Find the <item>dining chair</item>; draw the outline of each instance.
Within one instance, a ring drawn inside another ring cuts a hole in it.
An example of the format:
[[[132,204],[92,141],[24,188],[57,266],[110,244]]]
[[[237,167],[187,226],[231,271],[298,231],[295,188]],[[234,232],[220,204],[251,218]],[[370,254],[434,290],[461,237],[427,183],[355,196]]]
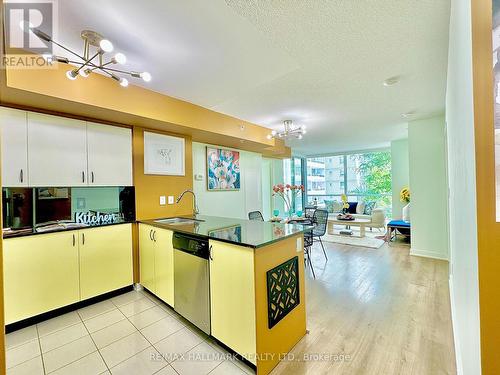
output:
[[[325,235],[326,233],[328,221],[328,211],[324,209],[316,209],[313,215],[313,228],[312,233],[313,237],[313,241],[319,241],[321,245],[325,257],[328,261],[328,258],[321,237]]]
[[[264,219],[262,213],[259,211],[251,211],[253,212],[249,212],[248,215],[249,220],[264,221]]]
[[[310,218],[312,218],[315,210],[316,210],[316,207],[314,206],[305,206],[304,209],[304,216]]]
[[[314,241],[313,240],[313,233],[312,228],[308,230],[304,231],[303,236],[304,234],[304,260],[306,268],[308,263],[309,264],[314,280],[315,278],[315,274],[311,258],[311,249]],[[294,220],[292,220],[287,223],[290,224],[309,225],[313,222],[309,222]]]

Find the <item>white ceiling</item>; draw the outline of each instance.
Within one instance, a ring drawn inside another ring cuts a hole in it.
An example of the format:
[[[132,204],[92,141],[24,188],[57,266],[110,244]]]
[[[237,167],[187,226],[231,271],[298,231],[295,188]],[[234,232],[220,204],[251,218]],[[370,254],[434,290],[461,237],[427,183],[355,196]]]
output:
[[[416,111],[416,117],[424,117],[444,111],[450,0],[266,0],[99,0],[59,0],[58,40],[80,51],[83,45],[78,35],[82,29],[94,29],[112,41],[116,50],[128,56],[127,69],[151,72],[153,81],[142,86],[265,126],[279,129],[284,118],[308,126],[308,132],[303,140],[290,143],[295,151],[302,154],[314,154],[381,147],[406,135],[406,125],[401,113]],[[381,83],[390,76],[401,76],[400,84],[385,88]]]

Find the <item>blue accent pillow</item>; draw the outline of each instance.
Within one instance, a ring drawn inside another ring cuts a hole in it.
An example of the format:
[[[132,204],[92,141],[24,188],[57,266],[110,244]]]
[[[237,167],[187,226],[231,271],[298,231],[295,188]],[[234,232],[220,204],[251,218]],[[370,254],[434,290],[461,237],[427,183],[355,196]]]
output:
[[[356,209],[358,202],[348,202],[349,206],[348,211],[348,213],[352,214],[356,214]]]
[[[334,212],[333,208],[334,202],[333,200],[325,200],[327,199],[324,200],[325,206],[326,208],[329,213],[333,213]]]
[[[368,201],[370,202],[365,202],[365,207],[364,214],[367,215],[371,215],[376,203],[375,201]]]

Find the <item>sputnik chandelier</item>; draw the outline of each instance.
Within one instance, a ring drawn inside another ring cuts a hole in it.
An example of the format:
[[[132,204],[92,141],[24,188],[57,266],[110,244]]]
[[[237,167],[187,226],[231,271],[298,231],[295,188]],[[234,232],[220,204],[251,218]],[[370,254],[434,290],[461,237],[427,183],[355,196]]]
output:
[[[286,120],[283,122],[284,130],[280,131],[273,130],[266,138],[270,140],[274,138],[283,139],[289,139],[291,138],[302,139],[304,134],[306,133],[306,129],[305,125],[298,126],[294,126],[292,120]]]
[[[118,82],[122,87],[127,87],[129,83],[127,78],[118,76],[117,73],[137,78],[141,78],[146,82],[151,81],[151,75],[147,72],[141,72],[127,71],[110,67],[116,64],[122,65],[126,63],[126,56],[122,53],[116,53],[110,60],[105,61],[105,54],[113,52],[113,44],[107,39],[97,32],[89,30],[83,30],[80,35],[84,42],[83,55],[73,51],[55,41],[48,35],[40,30],[35,28],[31,28],[32,32],[43,41],[53,43],[80,60],[76,61],[68,58],[54,55],[45,56],[46,60],[60,62],[75,65],[75,69],[69,70],[66,74],[67,78],[74,81],[79,76],[85,78],[95,71],[100,71]]]

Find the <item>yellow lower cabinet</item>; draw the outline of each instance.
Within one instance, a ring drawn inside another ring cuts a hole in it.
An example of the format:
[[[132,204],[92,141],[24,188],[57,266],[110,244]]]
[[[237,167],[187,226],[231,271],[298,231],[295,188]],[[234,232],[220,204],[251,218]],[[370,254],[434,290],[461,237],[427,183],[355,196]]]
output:
[[[155,227],[153,235],[153,240],[155,247],[155,279],[156,295],[165,302],[174,307],[174,266],[172,238],[173,232],[169,230],[156,228]]]
[[[132,236],[132,224],[121,224],[115,225],[79,230],[80,268],[80,283],[81,299],[83,300],[127,286],[132,285],[133,281]]]
[[[256,342],[256,321],[254,267],[254,249],[211,240],[210,281],[211,309],[211,332],[213,336],[236,352],[244,356],[248,356],[248,360],[255,364]]]
[[[24,237],[3,240],[5,324],[9,324],[27,318],[79,301],[79,288],[78,247],[77,230],[63,233],[42,234]]]
[[[156,293],[155,282],[155,244],[153,240],[153,231],[157,228],[143,224],[139,224],[139,252],[140,274],[140,284],[153,293]]]

